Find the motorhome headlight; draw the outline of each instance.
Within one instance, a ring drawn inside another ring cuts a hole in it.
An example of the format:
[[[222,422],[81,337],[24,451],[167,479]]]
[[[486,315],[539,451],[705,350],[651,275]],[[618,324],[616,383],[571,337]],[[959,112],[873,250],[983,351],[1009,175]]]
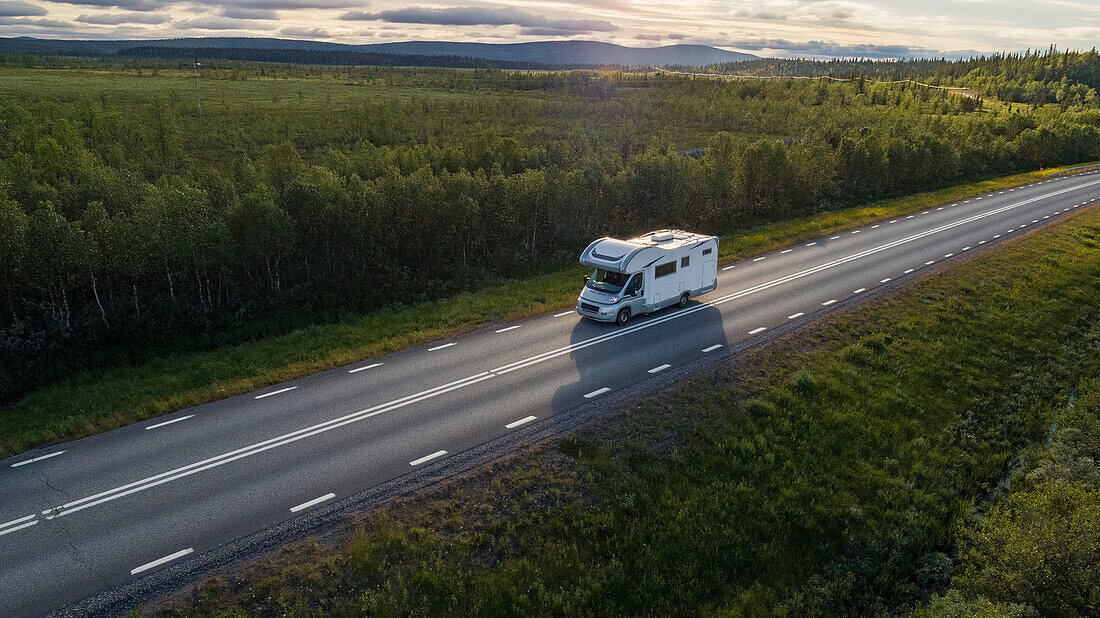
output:
[[[615,296],[613,296],[609,298],[609,302],[612,303],[616,303],[619,301],[619,297]]]

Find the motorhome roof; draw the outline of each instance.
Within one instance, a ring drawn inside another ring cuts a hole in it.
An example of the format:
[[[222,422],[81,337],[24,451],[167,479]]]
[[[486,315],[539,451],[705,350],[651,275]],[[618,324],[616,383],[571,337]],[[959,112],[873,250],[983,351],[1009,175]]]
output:
[[[658,230],[627,240],[622,240],[611,238],[602,238],[591,243],[580,258],[581,263],[591,266],[621,272],[631,272],[654,260],[659,260],[664,252],[676,250],[688,246],[693,246],[709,240],[717,240],[712,236],[692,233],[681,230]],[[650,254],[642,260],[635,260],[643,254]]]

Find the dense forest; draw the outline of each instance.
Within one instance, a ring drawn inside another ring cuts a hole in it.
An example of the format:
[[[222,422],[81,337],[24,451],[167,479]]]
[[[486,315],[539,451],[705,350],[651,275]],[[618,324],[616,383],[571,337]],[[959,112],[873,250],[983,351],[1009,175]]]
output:
[[[1100,53],[1094,48],[1086,52],[1071,51],[1059,52],[1052,46],[1049,50],[1010,54],[997,54],[957,61],[942,59],[905,59],[895,62],[849,59],[823,61],[780,59],[771,58],[713,65],[701,70],[722,74],[764,77],[830,77],[842,79],[901,80],[914,80],[930,84],[969,88],[1003,101],[1039,105],[1050,104],[1099,106],[1097,91],[1100,87]]]
[[[385,305],[422,301],[568,264],[591,238],[672,226],[722,234],[760,223],[987,176],[1100,158],[1100,110],[1084,105],[975,111],[971,99],[906,83],[828,82],[804,80],[697,80],[651,74],[313,67],[236,65],[204,69],[198,83],[203,108],[196,106],[196,82],[191,72],[164,68],[116,70],[0,70],[0,403],[10,403],[32,389],[82,371],[144,362],[153,356],[210,347],[286,331],[307,324],[345,319]],[[699,159],[676,154],[693,146],[706,149]]]

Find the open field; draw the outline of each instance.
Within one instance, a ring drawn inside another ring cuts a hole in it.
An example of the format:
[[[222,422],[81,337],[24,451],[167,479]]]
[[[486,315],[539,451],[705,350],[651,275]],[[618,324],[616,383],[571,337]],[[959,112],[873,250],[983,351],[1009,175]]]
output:
[[[822,323],[683,382],[678,389],[631,405],[561,439],[545,443],[351,523],[334,547],[304,542],[240,574],[216,578],[174,604],[145,610],[153,614],[270,613],[301,615],[316,613],[601,614],[708,612],[736,615],[902,614],[931,602],[931,612],[995,610],[1014,615],[1087,615],[1096,611],[1095,599],[1079,591],[1098,585],[1087,557],[1097,554],[1095,448],[1100,330],[1100,212],[1094,208],[898,289],[896,294],[823,319]],[[1000,482],[1022,460],[1011,492]]]

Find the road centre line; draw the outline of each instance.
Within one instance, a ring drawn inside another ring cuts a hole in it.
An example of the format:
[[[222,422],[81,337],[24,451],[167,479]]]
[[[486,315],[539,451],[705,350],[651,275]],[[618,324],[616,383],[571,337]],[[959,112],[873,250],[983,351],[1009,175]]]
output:
[[[409,462],[411,466],[416,466],[426,462],[443,456],[447,454],[447,450],[440,450],[436,452],[417,459]]]
[[[839,239],[841,237],[838,235],[836,236],[830,237],[830,241],[831,240]]]
[[[146,430],[150,430],[183,421],[194,417],[196,415],[192,414],[166,421],[145,427]]]
[[[282,389],[267,393],[255,396],[254,399],[261,399],[272,396],[287,392],[298,388],[296,385],[291,387],[287,387]]]
[[[911,268],[904,271],[903,274],[908,274],[914,272],[914,269]]]
[[[498,333],[502,333],[517,329],[522,328],[522,325],[517,325],[509,327],[508,327],[501,329],[496,330],[495,332]]]
[[[832,299],[822,303],[823,306],[827,306],[837,302],[837,300],[836,299]]]
[[[429,352],[443,349],[451,347],[457,345],[456,341],[429,348],[428,349]]]
[[[663,364],[653,368],[647,371],[651,374],[655,374],[665,370],[672,366],[668,364]]]
[[[794,314],[787,317],[787,319],[795,319],[804,315],[805,315],[804,312],[800,312]]]
[[[703,349],[702,348],[702,352],[707,353],[711,352],[720,348],[723,347],[722,344],[716,344]]]
[[[880,283],[885,283],[891,281],[891,278],[888,277],[880,281]]]
[[[560,348],[437,387],[301,429],[175,469],[65,504],[48,511],[54,513],[46,519],[62,516],[246,457],[430,398],[583,348],[660,324],[671,319],[678,319],[696,311],[727,302],[883,251],[962,225],[1004,212],[1036,201],[1048,199],[1063,193],[1080,190],[1099,183],[1098,179],[1090,183],[1031,198],[916,234],[733,293],[707,303],[585,341]],[[836,299],[822,304],[832,304]]]
[[[33,520],[22,524],[7,528],[0,529],[0,536],[15,532],[19,530],[27,528],[38,524],[40,520]],[[29,517],[35,517],[33,515]]]
[[[571,310],[570,311],[562,312],[554,315],[553,317],[558,318],[556,317],[561,317],[575,313],[575,311]]]
[[[290,509],[291,512],[298,512],[316,505],[336,497],[334,493],[330,493],[325,495],[295,506]]]
[[[156,567],[189,554],[193,552],[193,548],[189,548],[176,552],[145,564],[131,570],[131,575],[135,575],[142,572]]]
[[[725,271],[735,268],[735,265],[731,265],[729,266],[724,267],[720,270]]]
[[[63,516],[185,477],[309,437],[322,433],[455,390],[494,377],[490,372],[484,372],[450,383],[356,412],[352,413],[206,459],[77,500],[43,511],[50,519]]]
[[[607,387],[604,387],[588,393],[583,396],[589,399],[596,397],[605,393],[609,392],[611,389]]]
[[[866,288],[860,288],[853,291],[853,294],[858,294],[863,292],[866,291]]]
[[[54,457],[59,456],[66,451],[63,450],[55,452],[19,462],[13,464],[12,463],[10,467],[14,468],[33,463]]]
[[[762,332],[768,329],[765,327],[760,327],[750,331],[749,332],[750,335],[754,335],[759,333]]]
[[[27,521],[35,518],[36,517],[35,513],[30,515],[26,516],[0,524],[0,529]]]
[[[506,424],[505,427],[508,429],[512,429],[522,425],[533,421],[538,418],[535,416],[528,416],[511,423]]]
[[[808,243],[804,246],[808,247],[813,246],[817,244],[817,242],[810,242],[812,243]]]
[[[784,254],[789,253],[793,251],[793,249],[787,249],[779,252],[782,254]]]
[[[350,370],[347,372],[353,374],[359,372],[377,367],[383,365],[383,363],[375,363],[362,367]]]
[[[758,262],[763,260],[766,259],[766,256],[762,256],[751,260],[754,262]]]

